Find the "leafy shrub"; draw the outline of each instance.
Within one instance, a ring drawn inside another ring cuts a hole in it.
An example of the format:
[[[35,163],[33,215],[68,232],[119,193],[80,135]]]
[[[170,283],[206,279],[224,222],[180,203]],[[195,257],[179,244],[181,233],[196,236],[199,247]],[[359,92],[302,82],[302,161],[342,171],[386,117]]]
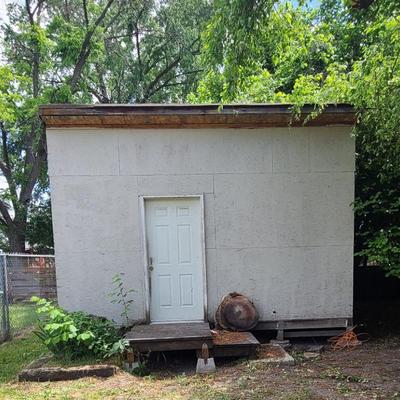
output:
[[[356,254],[360,256],[366,256],[369,262],[373,262],[382,267],[385,271],[387,276],[392,276],[400,278],[400,249],[399,245],[400,241],[400,227],[392,227],[391,229],[383,230],[376,233],[374,237],[371,235],[367,244],[367,248]]]
[[[38,328],[35,333],[56,357],[71,359],[90,355],[94,355],[100,357],[109,357],[115,354],[120,353],[127,347],[127,341],[121,338],[114,323],[104,318],[94,316],[81,312],[68,312],[47,300],[34,297],[31,300],[36,303],[37,307],[36,311],[39,317],[38,324]]]

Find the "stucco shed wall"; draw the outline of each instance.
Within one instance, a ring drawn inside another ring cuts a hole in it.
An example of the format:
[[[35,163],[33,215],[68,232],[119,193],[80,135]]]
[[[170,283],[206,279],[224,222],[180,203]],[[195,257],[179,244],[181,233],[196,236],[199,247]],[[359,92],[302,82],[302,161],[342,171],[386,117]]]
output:
[[[124,129],[48,129],[49,171],[51,186],[59,303],[69,310],[83,310],[119,320],[120,309],[109,300],[113,274],[124,271],[126,285],[135,289],[135,303],[132,319],[145,318],[143,248],[139,218],[139,195],[170,195],[205,194],[205,215],[208,310],[211,319],[222,296],[232,291],[242,292],[253,299],[263,320],[352,317],[353,212],[351,206],[354,196],[354,144],[349,127],[303,127],[299,128],[146,130]]]

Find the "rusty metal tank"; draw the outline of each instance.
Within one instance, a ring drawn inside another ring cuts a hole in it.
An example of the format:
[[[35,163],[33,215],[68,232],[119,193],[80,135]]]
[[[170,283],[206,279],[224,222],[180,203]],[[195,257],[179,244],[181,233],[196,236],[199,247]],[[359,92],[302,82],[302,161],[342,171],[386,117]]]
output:
[[[215,317],[215,321],[218,328],[234,331],[247,331],[253,329],[257,324],[259,319],[259,315],[252,301],[247,297],[239,293],[233,292],[223,297],[221,302],[217,309]]]

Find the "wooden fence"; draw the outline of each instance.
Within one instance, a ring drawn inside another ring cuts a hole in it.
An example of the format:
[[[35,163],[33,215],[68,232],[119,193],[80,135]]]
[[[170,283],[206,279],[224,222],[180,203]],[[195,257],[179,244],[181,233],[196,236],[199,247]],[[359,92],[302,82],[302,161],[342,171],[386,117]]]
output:
[[[28,301],[33,296],[43,297],[52,299],[56,299],[57,294],[56,287],[56,276],[54,255],[38,255],[16,254],[4,254],[7,278],[7,293],[9,304]]]

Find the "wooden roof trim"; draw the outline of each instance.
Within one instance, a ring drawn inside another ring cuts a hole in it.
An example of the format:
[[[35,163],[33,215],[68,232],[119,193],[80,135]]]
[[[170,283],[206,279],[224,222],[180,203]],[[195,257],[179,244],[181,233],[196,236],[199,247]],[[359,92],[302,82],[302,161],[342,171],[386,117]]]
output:
[[[214,104],[207,105],[171,104],[119,105],[102,104],[96,105],[78,105],[62,104],[60,105],[49,105],[40,107],[40,116],[48,128],[71,127],[136,128],[144,129],[151,128],[241,128],[275,127],[294,126],[302,126],[305,120],[315,110],[313,105],[303,106],[300,121],[292,118],[292,105],[284,104],[225,105],[221,108]],[[315,118],[311,119],[307,122],[307,126],[353,125],[356,119],[354,110],[351,106],[344,104],[327,106],[324,111]]]

